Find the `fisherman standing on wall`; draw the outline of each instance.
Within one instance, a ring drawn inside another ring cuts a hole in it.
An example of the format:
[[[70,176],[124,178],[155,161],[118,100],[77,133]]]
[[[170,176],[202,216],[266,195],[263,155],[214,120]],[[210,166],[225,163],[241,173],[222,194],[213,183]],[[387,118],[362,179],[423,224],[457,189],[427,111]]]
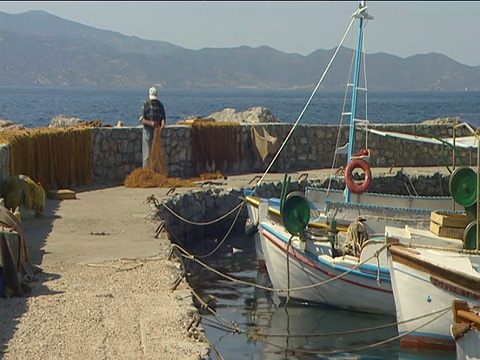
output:
[[[151,149],[154,136],[154,129],[160,127],[162,130],[166,125],[166,118],[163,104],[158,99],[157,90],[154,86],[149,89],[149,99],[143,102],[141,113],[139,120],[143,126],[142,145],[142,158],[143,160],[142,165],[144,169],[146,168]]]

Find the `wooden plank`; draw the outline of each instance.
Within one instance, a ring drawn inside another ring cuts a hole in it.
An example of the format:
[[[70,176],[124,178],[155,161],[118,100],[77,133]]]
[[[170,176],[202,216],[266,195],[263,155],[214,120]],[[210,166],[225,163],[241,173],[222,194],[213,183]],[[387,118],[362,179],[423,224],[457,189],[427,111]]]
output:
[[[75,199],[76,199],[76,192],[68,189],[60,189],[58,190],[48,190],[47,193],[48,198],[56,200]]]
[[[464,229],[469,223],[466,214],[447,214],[439,212],[431,212],[431,220],[441,226],[445,226],[455,228],[460,228]]]

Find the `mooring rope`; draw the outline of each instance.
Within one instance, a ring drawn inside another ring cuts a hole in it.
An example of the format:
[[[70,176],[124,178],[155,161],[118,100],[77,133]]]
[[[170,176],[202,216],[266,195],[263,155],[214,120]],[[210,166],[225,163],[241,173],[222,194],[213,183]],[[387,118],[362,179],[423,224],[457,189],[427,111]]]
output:
[[[232,231],[240,214],[244,204],[243,202],[239,208],[238,207],[238,212],[233,220],[231,225],[227,231],[223,238],[213,250],[207,254],[203,255],[196,255],[197,258],[205,258],[210,256],[216,252],[222,245],[226,240]]]
[[[450,311],[451,307],[441,309],[427,314],[423,314],[413,318],[398,322],[398,321],[376,326],[352,330],[348,330],[328,333],[302,334],[287,335],[281,334],[271,334],[257,333],[256,335],[264,337],[283,337],[287,336],[292,337],[298,337],[302,338],[307,337],[324,337],[344,335],[349,335],[358,333],[374,331],[396,326],[423,319],[440,313],[444,314],[447,309]]]
[[[244,205],[243,201],[237,205],[231,210],[229,211],[225,214],[215,219],[204,222],[195,222],[187,219],[177,213],[172,209],[163,201],[159,201],[158,204],[161,205],[173,215],[179,219],[189,224],[193,225],[202,226],[211,225],[222,220],[230,215],[236,210]]]
[[[184,257],[196,262],[207,269],[224,278],[235,282],[265,290],[272,292],[282,293],[286,292],[290,292],[308,289],[318,287],[329,283],[333,281],[341,278],[349,274],[370,260],[376,257],[383,251],[390,246],[390,244],[384,245],[376,252],[368,258],[363,261],[358,263],[348,270],[336,276],[322,282],[317,283],[300,287],[281,289],[276,289],[253,283],[248,282],[234,277],[224,273],[216,269],[201,261],[194,255],[190,253],[185,249],[178,244],[173,244],[170,246],[177,248],[182,252]]]
[[[402,338],[412,333],[437,320],[451,310],[451,306],[435,311],[428,314],[423,314],[416,317],[399,322],[384,324],[377,326],[339,332],[315,334],[299,334],[291,335],[271,334],[255,333],[254,338],[263,343],[268,344],[287,351],[312,354],[325,354],[354,353],[381,346]],[[264,339],[271,337],[306,338],[345,335],[361,333],[379,330],[387,328],[433,316],[437,315],[428,321],[405,333],[381,341],[351,349],[321,351],[287,347],[283,347]],[[225,331],[229,333],[236,334],[234,333],[250,336],[248,331],[239,327],[234,321],[229,321],[221,316],[214,310],[191,288],[193,294],[202,305],[202,307],[206,309],[211,313],[215,320],[201,316],[203,325],[212,327],[218,330]]]
[[[171,246],[178,249],[182,252],[184,257],[191,260],[195,262],[216,274],[228,280],[238,283],[259,288],[264,290],[273,291],[273,288],[264,286],[242,280],[239,279],[224,273],[218,270],[199,260],[198,260],[196,256],[188,252],[188,251],[178,244],[172,244]]]
[[[440,315],[429,321],[406,333],[399,336],[402,337],[411,333],[434,321],[452,309],[450,306],[442,309],[434,311],[430,313],[421,315],[408,319],[375,326],[352,330],[338,331],[337,332],[308,334],[293,334],[289,335],[279,334],[274,334],[256,333],[256,336],[265,337],[298,337],[302,338],[309,337],[324,337],[344,335],[348,335],[379,330],[423,319],[439,314]],[[240,327],[235,323],[221,316],[204,301],[198,293],[191,289],[192,293],[202,305],[202,307],[210,312],[215,318],[220,320],[216,322],[210,319],[202,317],[215,324],[219,330],[223,330],[234,333],[239,333],[248,334],[248,332]]]
[[[204,301],[201,297],[197,292],[190,288],[191,291],[193,295],[202,306],[203,309],[205,309],[215,317],[218,321],[216,322],[212,320],[209,320],[213,323],[219,327],[221,327],[225,330],[226,328],[229,332],[236,333],[240,333],[244,332],[238,325],[233,322],[226,319],[220,315]],[[227,324],[229,325],[224,325]]]

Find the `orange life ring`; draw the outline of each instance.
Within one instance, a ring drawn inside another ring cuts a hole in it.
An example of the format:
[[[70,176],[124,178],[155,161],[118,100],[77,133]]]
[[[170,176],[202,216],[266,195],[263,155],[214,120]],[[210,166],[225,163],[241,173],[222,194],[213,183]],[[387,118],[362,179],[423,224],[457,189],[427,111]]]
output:
[[[368,164],[365,160],[360,159],[356,159],[349,162],[346,167],[345,172],[345,179],[348,189],[354,193],[359,194],[363,193],[370,187],[372,180],[372,176],[370,168]],[[362,184],[358,184],[353,180],[353,171],[358,168],[361,168],[365,174],[365,178]]]

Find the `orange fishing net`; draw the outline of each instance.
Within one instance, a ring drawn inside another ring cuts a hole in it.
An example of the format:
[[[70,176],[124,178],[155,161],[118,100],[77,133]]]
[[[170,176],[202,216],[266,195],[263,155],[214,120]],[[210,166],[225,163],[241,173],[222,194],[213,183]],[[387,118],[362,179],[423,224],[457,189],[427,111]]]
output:
[[[154,136],[150,153],[148,158],[147,163],[146,169],[151,170],[152,172],[160,174],[166,177],[168,176],[167,162],[166,161],[164,151],[164,142],[161,136],[161,132],[162,128],[159,127],[154,129]]]
[[[239,162],[243,154],[243,145],[241,139],[241,126],[237,123],[221,122],[223,123],[207,122],[196,122],[192,124],[192,146],[193,164],[197,167],[196,171],[207,168],[231,170],[234,164]]]
[[[223,174],[219,171],[215,173],[207,173],[201,174],[199,178],[188,179],[184,179],[176,177],[168,177],[164,175],[156,173],[149,169],[138,168],[128,175],[125,181],[124,186],[130,188],[147,188],[160,187],[164,188],[181,187],[196,187],[198,182],[210,180],[220,179],[224,178]]]
[[[193,134],[192,151],[194,157],[193,162],[197,167],[196,171],[210,167],[217,168],[228,168],[234,163],[238,161],[242,153],[241,138],[241,129],[239,123],[223,123],[219,124],[212,121],[200,122],[187,123],[187,125],[192,125]],[[155,128],[154,137],[146,168],[138,168],[128,175],[124,183],[125,187],[138,188],[165,187],[194,187],[198,185],[197,182],[225,178],[219,169],[214,173],[202,173],[199,178],[187,179],[168,177],[168,167],[164,152],[164,142],[161,136],[161,128]]]

